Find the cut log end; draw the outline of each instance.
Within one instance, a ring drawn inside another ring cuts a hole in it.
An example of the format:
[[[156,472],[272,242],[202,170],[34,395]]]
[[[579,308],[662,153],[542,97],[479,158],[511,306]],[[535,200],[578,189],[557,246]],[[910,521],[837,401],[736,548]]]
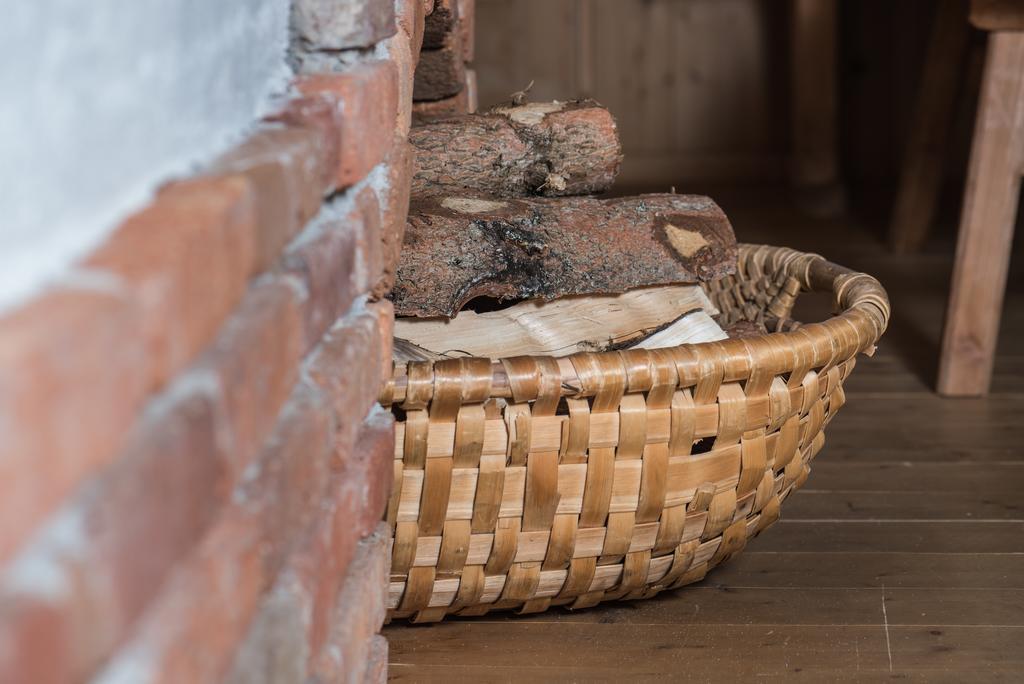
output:
[[[663,227],[668,240],[677,253],[684,257],[692,257],[697,251],[709,245],[707,241],[699,231],[681,228],[666,221]]]
[[[492,109],[491,113],[504,116],[516,123],[523,125],[534,126],[543,123],[546,115],[564,110],[567,104],[557,101],[542,103],[530,103],[512,106],[500,106]]]
[[[455,30],[446,35],[444,43],[440,47],[422,50],[415,70],[413,82],[413,101],[435,101],[442,100],[458,95],[466,86],[466,77],[461,34]]]

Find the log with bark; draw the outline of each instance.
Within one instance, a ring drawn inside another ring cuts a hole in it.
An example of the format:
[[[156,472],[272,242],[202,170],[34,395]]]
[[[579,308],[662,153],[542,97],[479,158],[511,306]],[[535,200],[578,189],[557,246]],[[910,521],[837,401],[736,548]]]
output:
[[[432,101],[418,101],[412,103],[412,125],[417,126],[435,121],[473,114],[476,110],[476,78],[475,71],[471,69],[465,69],[466,82],[464,89],[454,96],[440,100]]]
[[[452,31],[446,36],[442,46],[432,49],[423,49],[420,53],[413,80],[413,101],[431,101],[444,99],[458,94],[465,86],[465,66],[463,57],[462,34],[458,31]]]
[[[443,46],[449,35],[456,29],[459,18],[460,0],[436,0],[433,9],[424,19],[423,49],[435,49]]]
[[[412,201],[392,299],[398,316],[453,316],[469,301],[480,296],[505,301],[539,298],[549,300],[568,295],[617,294],[639,287],[704,281],[735,272],[737,249],[731,225],[722,210],[708,197],[679,195],[650,195],[602,200],[589,197],[498,199],[463,193],[417,198]]]
[[[412,127],[409,137],[416,153],[416,170],[413,180],[413,193],[419,195],[453,192],[468,189],[500,197],[514,197],[538,194],[549,196],[581,195],[605,191],[612,185],[623,157],[614,119],[605,107],[588,101],[536,103],[496,108],[484,113],[444,119]]]

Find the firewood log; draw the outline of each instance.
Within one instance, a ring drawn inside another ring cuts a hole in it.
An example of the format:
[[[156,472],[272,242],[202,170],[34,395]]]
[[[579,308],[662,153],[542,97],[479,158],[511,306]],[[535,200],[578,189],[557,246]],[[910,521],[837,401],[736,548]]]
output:
[[[459,17],[460,2],[456,0],[436,0],[433,10],[425,17],[424,26],[423,49],[434,49],[442,47],[448,37],[456,28]]]
[[[476,75],[474,70],[467,68],[465,72],[466,78],[465,88],[457,94],[451,97],[434,101],[420,101],[412,103],[412,125],[416,126],[435,121],[473,114],[476,110]]]
[[[452,316],[474,297],[490,297],[505,301],[537,298],[547,300],[575,294],[616,294],[640,287],[701,282],[734,272],[738,250],[731,226],[723,211],[708,197],[679,195],[650,195],[602,200],[589,197],[494,199],[468,194],[415,198],[411,203],[401,258],[392,295],[397,316]]]
[[[454,96],[434,101],[418,101],[412,103],[412,125],[416,126],[430,122],[465,115],[470,113],[469,91],[468,86]]]
[[[592,101],[538,103],[496,108],[486,113],[449,118],[414,126],[408,135],[416,154],[416,172],[413,179],[413,194],[421,195],[469,189],[500,197],[513,197],[537,194],[556,196],[588,194],[607,190],[615,179],[622,157],[615,121],[607,109]]]
[[[465,65],[463,59],[462,34],[458,31],[451,31],[447,35],[443,44],[436,49],[422,49],[414,74],[413,89],[413,101],[432,101],[444,99],[458,94],[465,86]]]

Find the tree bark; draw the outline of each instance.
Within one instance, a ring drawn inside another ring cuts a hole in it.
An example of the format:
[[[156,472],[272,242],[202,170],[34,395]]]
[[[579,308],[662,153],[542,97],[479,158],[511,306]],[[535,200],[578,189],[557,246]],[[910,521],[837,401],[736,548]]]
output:
[[[588,194],[607,190],[615,179],[622,157],[615,121],[608,110],[592,101],[538,103],[497,108],[487,113],[430,122],[411,128],[409,139],[416,151],[416,171],[413,181],[413,194],[433,194],[468,189],[500,197],[513,197],[537,194],[556,196]]]
[[[443,46],[435,49],[422,49],[414,74],[413,93],[413,100],[418,101],[444,99],[458,94],[465,87],[465,65],[463,59],[462,37],[459,31],[453,31],[448,34]]]
[[[434,49],[442,47],[446,42],[447,37],[453,32],[459,19],[460,4],[458,0],[437,0],[432,11],[425,17],[423,47],[425,49]]]
[[[722,210],[708,197],[679,195],[651,195],[603,200],[587,197],[561,198],[490,199],[474,193],[415,198],[411,203],[401,258],[392,295],[397,315],[426,317],[455,315],[468,301],[481,296],[502,300],[553,299],[567,295],[612,294],[652,285],[694,283],[733,273],[738,253],[731,225]]]
[[[421,101],[412,103],[412,126],[420,125],[444,119],[448,119],[473,113],[476,111],[476,78],[474,70],[466,69],[466,83],[464,89],[454,96],[440,100],[432,101]]]

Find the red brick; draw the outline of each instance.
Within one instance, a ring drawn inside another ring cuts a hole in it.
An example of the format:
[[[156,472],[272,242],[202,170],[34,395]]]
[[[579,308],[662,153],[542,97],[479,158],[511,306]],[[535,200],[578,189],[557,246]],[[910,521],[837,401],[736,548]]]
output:
[[[359,436],[344,472],[359,473],[359,477],[349,476],[343,477],[343,483],[355,483],[352,490],[357,495],[361,519],[367,528],[382,519],[386,511],[393,478],[394,442],[394,419],[390,412],[377,405],[361,426]],[[343,527],[352,519],[348,516],[336,516],[335,524]]]
[[[324,175],[320,181],[326,193],[334,189],[336,170],[339,162],[340,146],[340,131],[336,125],[334,105],[320,97],[308,97],[298,96],[288,101],[282,110],[268,117],[267,121],[303,128],[314,132],[317,140],[317,150]]]
[[[76,582],[73,592],[56,600],[14,597],[25,615],[48,614],[53,634],[67,634],[67,644],[51,644],[50,667],[63,662],[58,656],[63,648],[78,655],[64,666],[80,673],[111,648],[128,623],[139,613],[170,567],[196,543],[222,502],[227,488],[264,440],[295,381],[303,347],[297,293],[284,279],[265,279],[254,286],[200,364],[152,402],[131,433],[128,444],[112,466],[82,489],[61,515],[81,520],[89,552],[75,556],[54,556],[52,539],[65,528],[53,522],[25,553],[36,564],[44,563]],[[29,619],[14,615],[13,622],[0,624],[0,629],[22,630],[18,623]],[[224,386],[223,414],[219,413],[222,400],[216,387]]]
[[[355,446],[336,446],[336,462],[341,464],[332,476],[329,497],[332,507],[321,521],[319,546],[296,559],[296,571],[310,591],[313,607],[309,640],[311,657],[316,658],[327,641],[333,606],[343,579],[347,574],[358,541],[375,530],[384,515],[393,480],[394,422],[390,414],[378,408],[361,427]]]
[[[307,662],[297,663],[298,658],[305,656],[311,666],[318,657],[327,641],[336,599],[360,540],[378,527],[385,499],[390,488],[390,461],[393,450],[393,424],[389,415],[381,411],[364,429],[359,448],[347,458],[344,469],[333,474],[327,497],[320,507],[319,516],[289,560],[268,596],[264,598],[234,661],[230,680],[241,682],[264,681],[302,681],[307,671]]]
[[[422,48],[424,29],[424,21],[427,9],[426,4],[423,0],[396,0],[396,21],[401,33],[408,38],[407,45],[410,52],[411,61],[414,67]]]
[[[225,325],[211,348],[200,360],[199,369],[219,379],[224,398],[225,422],[232,438],[231,461],[233,479],[255,457],[269,434],[281,409],[294,387],[305,348],[301,303],[296,286],[290,277],[266,277],[254,283],[238,308]]]
[[[133,681],[144,679],[155,682],[210,682],[223,680],[264,594],[269,589],[304,530],[311,524],[326,493],[333,429],[329,411],[318,395],[301,386],[291,398],[259,460],[250,468],[232,496],[232,502],[194,554],[162,590],[142,620],[132,641],[112,659],[106,675]]]
[[[297,534],[306,528],[326,490],[334,440],[335,425],[325,398],[304,386],[300,386],[285,409],[252,474],[253,478],[243,477],[235,496],[246,510],[256,514],[263,544],[264,563],[271,577],[276,574],[288,551],[297,541]]]
[[[337,426],[336,443],[345,451],[353,443],[362,420],[377,399],[381,384],[380,372],[383,351],[380,345],[379,317],[377,313],[357,304],[355,310],[339,321],[327,334],[306,364],[306,376],[331,402]]]
[[[323,132],[311,127],[288,126],[278,123],[266,125],[213,163],[210,174],[225,175],[238,174],[244,176],[252,187],[255,204],[256,245],[253,273],[262,271],[277,259],[287,241],[300,230],[319,209],[325,192],[333,185],[331,160],[335,157],[323,137]]]
[[[230,672],[224,679],[225,684],[298,684],[306,680],[307,664],[309,658],[307,638],[309,615],[311,608],[309,596],[304,592],[296,577],[287,573],[275,585],[261,603],[257,613],[234,657]]]
[[[411,125],[412,109],[412,95],[414,78],[415,64],[418,54],[412,52],[409,38],[404,32],[400,32],[384,43],[390,60],[396,65],[398,83],[397,102],[398,102],[395,129],[398,134],[403,137],[407,136]],[[416,0],[405,0],[409,2],[413,2],[414,6],[420,6]]]
[[[379,634],[372,637],[368,653],[366,666],[363,680],[364,684],[383,684],[387,681],[388,663],[388,656],[389,652],[387,639],[383,636]]]
[[[176,563],[198,542],[226,497],[228,476],[224,450],[217,429],[215,388],[200,380],[184,379],[165,397],[151,404],[118,462],[81,490],[14,561],[0,586],[0,645],[0,681],[57,682],[82,680],[97,667],[124,637],[128,629]]]
[[[10,556],[31,531],[83,479],[111,460],[122,444],[148,388],[146,356],[138,340],[142,326],[141,316],[124,291],[112,286],[112,291],[59,289],[47,293],[0,319],[0,522],[0,561]]]
[[[383,244],[383,266],[380,277],[373,290],[374,299],[382,297],[393,288],[403,240],[408,212],[414,157],[413,149],[406,139],[396,137],[386,165],[387,173],[387,188],[381,193],[382,211],[382,225],[381,232]]]
[[[305,286],[307,297],[304,306],[306,349],[318,342],[329,327],[346,311],[357,296],[366,292],[373,286],[382,267],[382,251],[380,233],[381,210],[374,189],[362,186],[357,192],[354,188],[325,207],[322,213],[289,249],[282,262],[282,268],[300,279]]]
[[[463,58],[466,63],[474,61],[475,55],[475,8],[476,4],[475,0],[458,0],[458,28],[462,35]]]
[[[122,279],[142,316],[142,334],[128,338],[143,344],[149,362],[147,389],[156,389],[188,363],[205,347],[244,291],[254,260],[254,203],[250,186],[242,178],[203,179],[172,184],[160,192],[151,205],[127,220],[105,244],[85,262],[88,268],[106,271]],[[98,334],[98,325],[91,324],[82,328],[89,334]],[[124,343],[107,349],[108,356]]]
[[[393,304],[388,300],[382,300],[371,305],[371,309],[378,315],[379,342],[381,349],[381,358],[382,362],[381,373],[382,383],[392,378],[393,368],[394,312]]]
[[[395,30],[395,14],[393,0],[294,0],[292,7],[292,27],[309,48],[333,50],[367,47],[393,34]]]
[[[259,535],[249,519],[236,507],[213,529],[194,558],[177,570],[141,621],[133,638],[115,654],[100,674],[100,678],[113,681],[182,682],[202,683],[220,681],[228,667],[243,633],[268,582],[261,559]]]
[[[398,110],[398,78],[396,66],[392,62],[379,60],[360,64],[343,73],[319,73],[299,77],[295,84],[304,97],[322,97],[334,106],[336,124],[340,131],[341,149],[336,181],[339,188],[348,187],[367,175],[372,168],[383,160],[391,144]]]
[[[388,561],[389,532],[382,524],[374,535],[361,543],[355,559],[349,569],[343,588],[336,601],[330,635],[330,647],[322,650],[316,661],[315,672],[318,681],[328,682],[343,681],[364,681],[375,648],[373,639],[379,631],[386,613],[389,559]]]

